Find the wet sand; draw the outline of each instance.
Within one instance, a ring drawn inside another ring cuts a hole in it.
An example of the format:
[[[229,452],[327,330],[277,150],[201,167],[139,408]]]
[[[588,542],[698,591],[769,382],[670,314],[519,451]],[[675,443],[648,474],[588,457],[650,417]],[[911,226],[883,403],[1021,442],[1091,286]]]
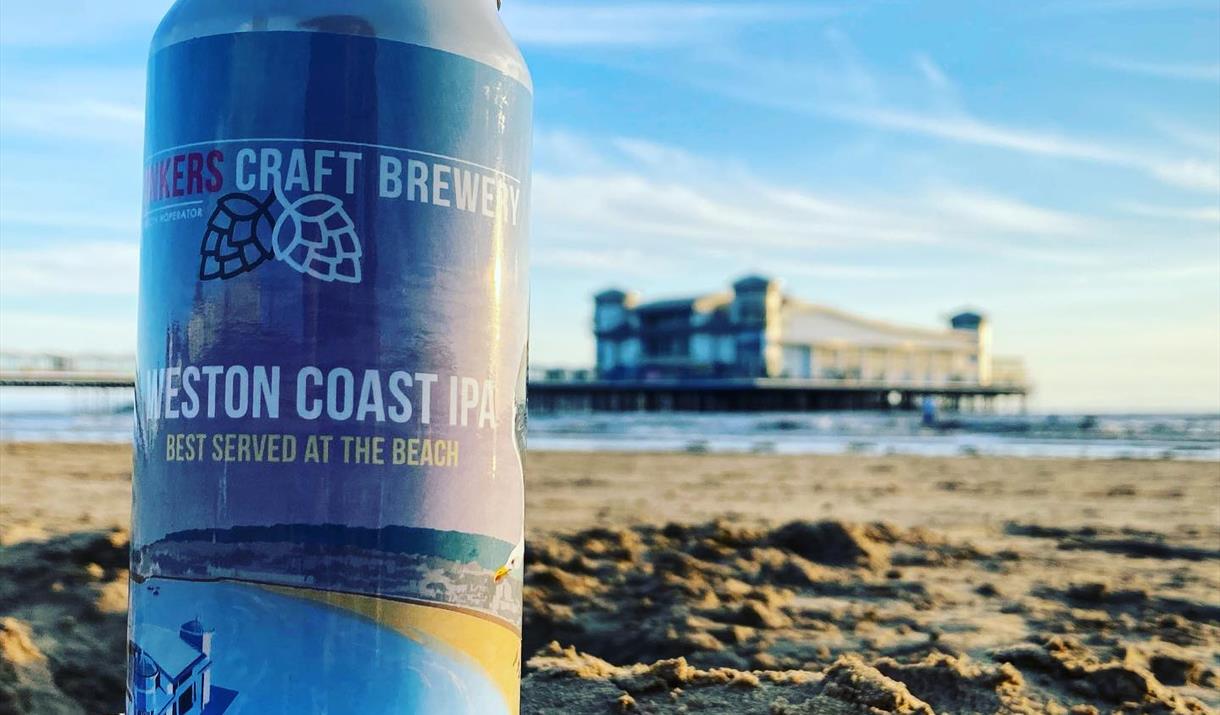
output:
[[[810,457],[614,454],[531,454],[528,465],[524,713],[1002,713],[1220,712],[1220,465],[1212,463],[889,457]],[[120,446],[0,444],[0,713],[117,713],[122,706],[127,527],[130,492],[129,448]]]

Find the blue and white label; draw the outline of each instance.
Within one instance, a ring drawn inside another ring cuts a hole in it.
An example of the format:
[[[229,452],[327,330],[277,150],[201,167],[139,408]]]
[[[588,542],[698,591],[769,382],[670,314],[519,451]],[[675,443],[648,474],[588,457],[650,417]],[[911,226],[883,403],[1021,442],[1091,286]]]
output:
[[[527,337],[527,251],[531,98],[527,87],[484,64],[442,51],[366,37],[309,32],[255,32],[207,37],[169,46],[151,58],[141,271],[128,693],[129,713],[505,713],[518,711],[523,540],[522,464]]]

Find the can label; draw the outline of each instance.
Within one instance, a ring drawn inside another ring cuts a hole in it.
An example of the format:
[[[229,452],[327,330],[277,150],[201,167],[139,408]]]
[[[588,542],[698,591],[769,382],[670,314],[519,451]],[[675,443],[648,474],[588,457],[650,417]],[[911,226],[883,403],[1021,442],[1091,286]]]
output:
[[[522,464],[527,324],[527,215],[531,96],[527,87],[486,65],[443,51],[363,36],[310,32],[252,32],[193,39],[158,51],[151,59],[141,269],[127,713],[498,713],[518,710],[523,534]]]

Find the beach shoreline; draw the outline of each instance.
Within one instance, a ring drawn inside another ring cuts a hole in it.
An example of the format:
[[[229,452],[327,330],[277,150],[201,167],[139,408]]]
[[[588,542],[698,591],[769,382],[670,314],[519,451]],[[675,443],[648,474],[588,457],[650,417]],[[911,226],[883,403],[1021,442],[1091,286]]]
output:
[[[817,713],[929,712],[1217,712],[1220,694],[1220,465],[1211,462],[970,457],[531,452],[527,462],[527,554],[523,713],[631,712]],[[0,712],[106,712],[121,707],[127,589],[126,555],[130,498],[130,446],[122,445],[0,442],[0,582]]]

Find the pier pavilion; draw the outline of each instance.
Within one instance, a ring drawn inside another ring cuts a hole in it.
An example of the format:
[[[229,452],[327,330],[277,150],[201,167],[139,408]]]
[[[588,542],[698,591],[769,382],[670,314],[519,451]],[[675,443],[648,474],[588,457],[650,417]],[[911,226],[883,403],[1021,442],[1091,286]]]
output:
[[[928,397],[947,409],[991,409],[1001,402],[1023,406],[1029,389],[1021,360],[992,355],[990,320],[979,311],[960,311],[939,329],[900,325],[809,302],[784,293],[778,280],[763,276],[747,276],[733,283],[730,290],[686,298],[642,303],[635,293],[612,288],[595,295],[593,328],[596,341],[596,369],[590,373],[537,372],[531,376],[530,406],[538,409],[647,410],[807,410],[915,408]]]

